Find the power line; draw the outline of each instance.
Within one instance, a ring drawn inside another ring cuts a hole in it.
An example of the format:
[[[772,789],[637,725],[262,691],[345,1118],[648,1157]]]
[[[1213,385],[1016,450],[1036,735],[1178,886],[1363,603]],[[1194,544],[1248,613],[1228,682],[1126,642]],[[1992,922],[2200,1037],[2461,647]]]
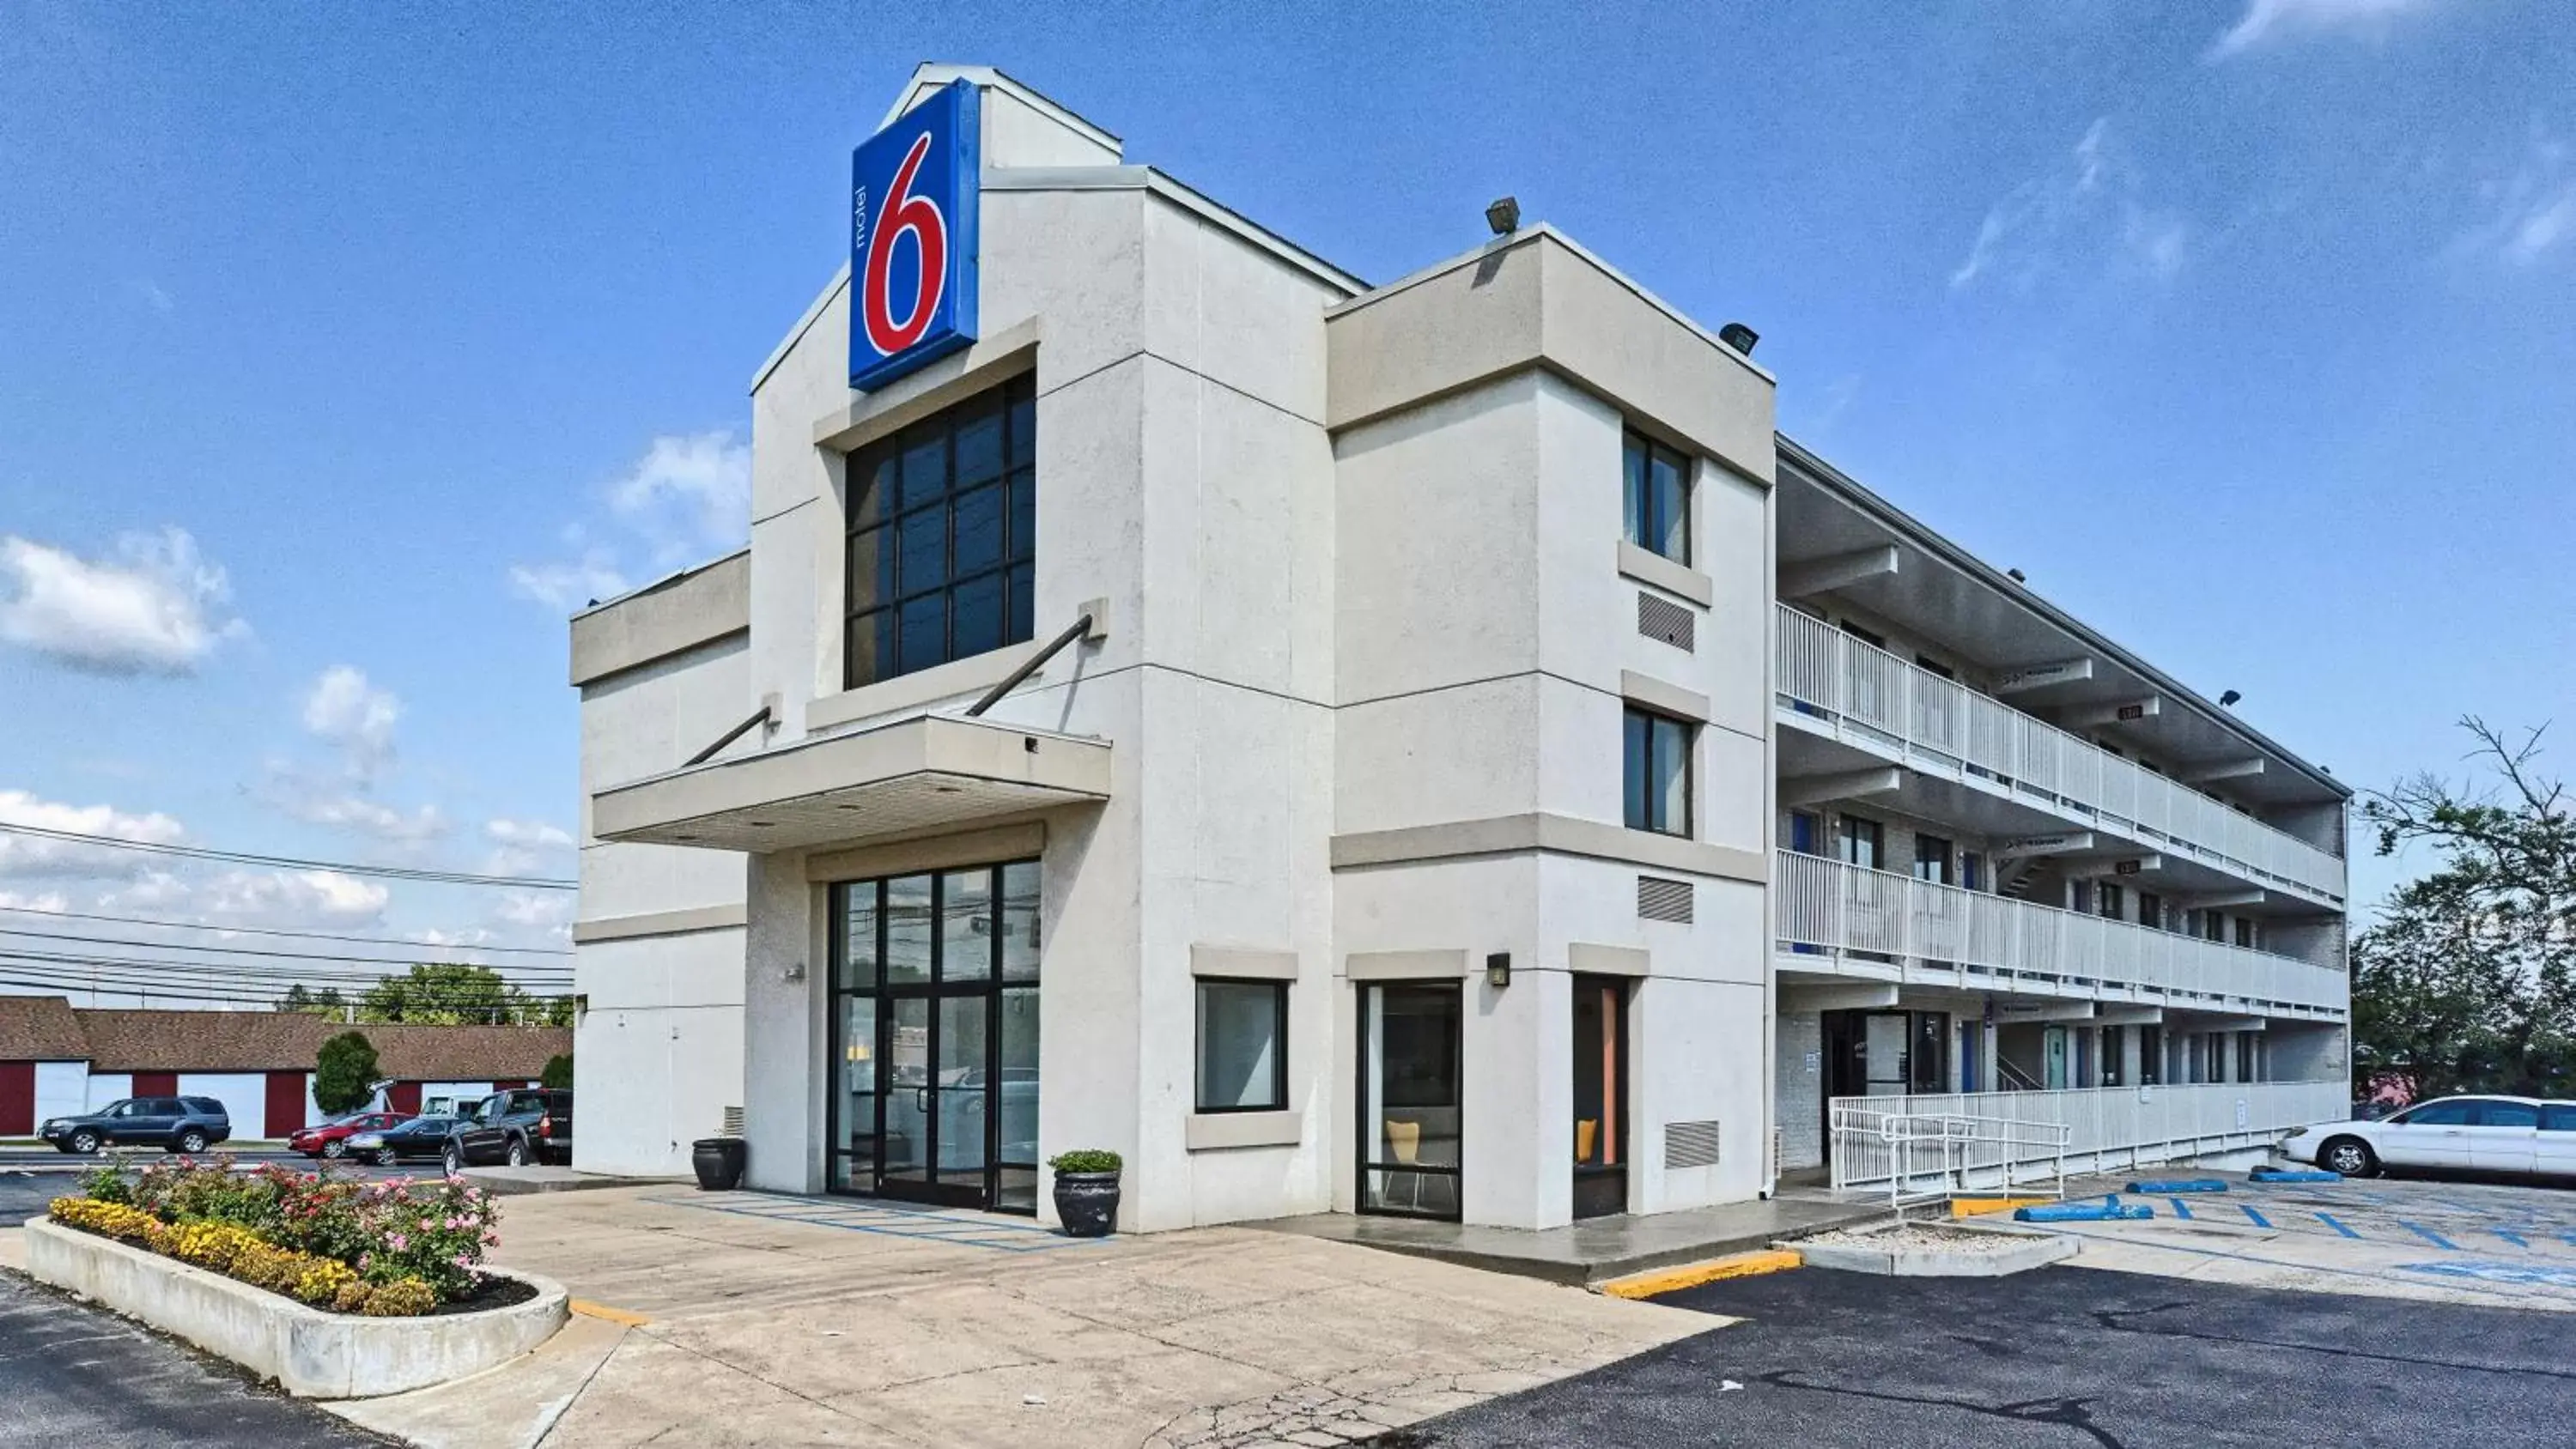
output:
[[[282,1000],[296,987],[337,993],[340,1005],[361,1006],[368,996],[367,983],[300,980],[222,973],[197,973],[177,978],[155,973],[90,968],[0,955],[0,970],[19,983],[66,993],[86,991],[131,993],[141,991],[218,1000],[274,1003]],[[523,1001],[469,1001],[428,1003],[434,1008],[465,1012],[522,1010],[576,994],[569,990],[548,988],[525,992]]]
[[[0,973],[0,985],[63,995],[68,998],[83,992],[151,1000],[195,1001],[273,1010],[281,997],[236,995],[198,990],[167,990],[144,986],[112,985],[24,978]]]
[[[485,965],[479,962],[425,961],[419,955],[406,958],[352,955],[271,948],[225,946],[193,942],[157,942],[0,926],[0,936],[41,938],[89,945],[103,945],[165,951],[196,951],[222,954],[386,966],[400,970],[415,964]],[[567,973],[570,968],[561,966],[508,968],[538,974]],[[448,946],[420,950],[458,951],[476,948]]]
[[[428,943],[333,933],[140,918],[13,905],[0,905],[1,912],[175,929],[398,946],[413,949],[456,949],[492,953],[568,956],[574,954],[568,949],[452,944],[443,947]]]
[[[289,869],[314,869],[419,882],[552,890],[578,889],[577,881],[549,878],[496,876],[420,868],[372,865],[264,855],[166,843],[137,841],[0,821],[0,831],[72,844],[131,850],[147,853]]]
[[[184,972],[200,975],[287,982],[321,982],[367,988],[386,980],[405,981],[403,972],[369,973],[331,969],[307,970],[284,966],[146,959],[59,952],[25,948],[0,948],[0,960],[106,970],[165,977],[171,973]],[[571,986],[572,975],[500,977],[504,984],[541,989]]]

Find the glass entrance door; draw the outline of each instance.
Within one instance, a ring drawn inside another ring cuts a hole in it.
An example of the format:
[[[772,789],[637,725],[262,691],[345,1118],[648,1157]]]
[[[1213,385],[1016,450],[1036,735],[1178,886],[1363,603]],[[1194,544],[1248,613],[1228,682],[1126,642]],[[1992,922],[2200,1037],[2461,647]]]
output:
[[[1573,1217],[1585,1218],[1626,1212],[1628,1179],[1626,981],[1619,977],[1573,976],[1572,1092],[1574,1112]]]
[[[1453,982],[1362,985],[1359,1002],[1360,1080],[1358,1210],[1455,1220],[1460,1217],[1461,1078],[1460,1065],[1462,995],[1459,983]]]
[[[1036,1211],[1038,1083],[1038,868],[1033,861],[847,883],[833,888],[832,1060],[840,1076],[831,1101],[829,1184],[834,1190],[1020,1212]]]

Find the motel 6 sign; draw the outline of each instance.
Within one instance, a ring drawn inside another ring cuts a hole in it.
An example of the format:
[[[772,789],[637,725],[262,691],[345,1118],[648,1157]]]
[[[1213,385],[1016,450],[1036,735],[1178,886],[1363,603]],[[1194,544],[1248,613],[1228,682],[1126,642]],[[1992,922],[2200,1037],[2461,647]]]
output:
[[[980,177],[979,90],[971,81],[951,82],[862,144],[854,152],[851,212],[851,308],[849,384],[855,390],[871,390],[973,342],[977,331],[977,233]]]

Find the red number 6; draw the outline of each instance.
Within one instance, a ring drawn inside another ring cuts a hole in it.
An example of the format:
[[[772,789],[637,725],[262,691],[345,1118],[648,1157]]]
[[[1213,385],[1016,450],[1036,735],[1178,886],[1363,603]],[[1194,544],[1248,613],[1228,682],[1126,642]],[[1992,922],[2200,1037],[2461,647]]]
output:
[[[869,342],[882,357],[899,353],[920,339],[927,330],[939,304],[946,280],[946,226],[937,203],[910,191],[933,138],[926,130],[914,143],[894,174],[888,199],[868,242],[861,296],[864,329]],[[898,323],[893,316],[889,273],[897,237],[908,230],[915,236],[919,272],[915,303],[909,315]]]

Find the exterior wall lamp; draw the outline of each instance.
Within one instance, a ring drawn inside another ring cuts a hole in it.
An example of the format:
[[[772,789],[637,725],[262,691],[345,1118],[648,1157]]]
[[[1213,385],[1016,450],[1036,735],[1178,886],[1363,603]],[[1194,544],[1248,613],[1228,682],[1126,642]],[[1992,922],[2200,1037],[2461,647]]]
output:
[[[1486,978],[1488,985],[1496,989],[1507,988],[1511,980],[1511,958],[1508,952],[1495,952],[1486,957]]]

